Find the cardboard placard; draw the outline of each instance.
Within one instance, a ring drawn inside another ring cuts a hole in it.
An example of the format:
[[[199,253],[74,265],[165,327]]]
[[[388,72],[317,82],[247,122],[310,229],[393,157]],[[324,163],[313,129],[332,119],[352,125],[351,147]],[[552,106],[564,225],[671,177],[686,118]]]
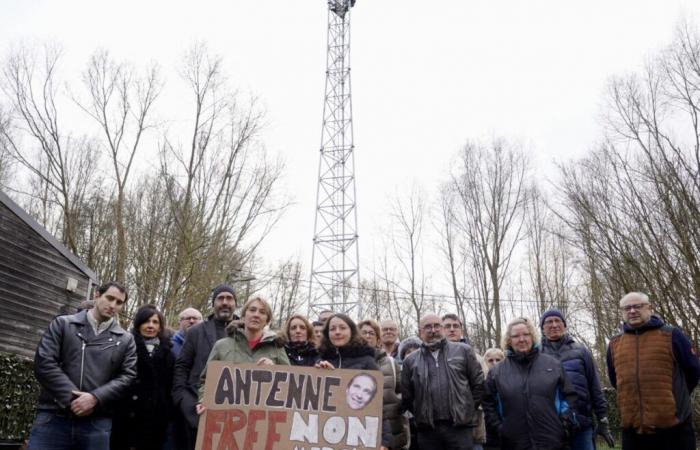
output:
[[[196,450],[344,450],[379,449],[381,445],[383,377],[381,372],[341,369],[327,370],[294,366],[263,366],[217,361],[208,363],[203,403],[207,410],[200,416]]]

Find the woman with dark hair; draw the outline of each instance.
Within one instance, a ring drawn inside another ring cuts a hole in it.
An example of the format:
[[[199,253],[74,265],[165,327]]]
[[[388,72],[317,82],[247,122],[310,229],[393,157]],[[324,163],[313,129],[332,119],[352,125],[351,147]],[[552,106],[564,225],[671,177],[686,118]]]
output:
[[[137,352],[137,377],[121,400],[116,404],[110,441],[111,450],[130,449],[143,450],[160,449],[166,439],[166,429],[173,409],[171,396],[174,359],[171,349],[171,341],[166,336],[165,319],[154,305],[143,305],[137,312],[133,320],[133,326],[131,331],[134,336]]]
[[[321,344],[319,349],[320,360],[315,367],[331,370],[337,368],[348,369],[371,370],[379,371],[380,369],[375,359],[375,349],[367,345],[360,335],[357,325],[350,317],[344,314],[336,313],[325,323]],[[392,441],[391,429],[388,422],[385,418],[382,429],[382,449],[388,448]]]
[[[288,357],[291,364],[297,366],[313,366],[316,362],[318,358],[318,351],[315,345],[314,331],[308,320],[302,314],[293,314],[287,321],[285,327],[285,336],[287,341],[285,345],[285,349]]]

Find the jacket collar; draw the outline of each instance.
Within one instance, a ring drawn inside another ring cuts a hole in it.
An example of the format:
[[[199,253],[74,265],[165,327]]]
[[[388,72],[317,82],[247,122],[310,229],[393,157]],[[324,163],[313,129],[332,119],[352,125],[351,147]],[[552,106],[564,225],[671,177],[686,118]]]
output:
[[[91,326],[88,321],[87,314],[90,310],[83,310],[75,314],[68,316],[68,321],[72,324],[83,326]],[[127,333],[119,324],[116,316],[111,325],[107,331],[114,334],[121,335]]]
[[[630,327],[625,321],[623,325],[623,329],[625,333],[642,333],[650,330],[657,329],[663,327],[665,323],[660,317],[656,315],[652,315],[649,321],[639,327],[635,328]]]

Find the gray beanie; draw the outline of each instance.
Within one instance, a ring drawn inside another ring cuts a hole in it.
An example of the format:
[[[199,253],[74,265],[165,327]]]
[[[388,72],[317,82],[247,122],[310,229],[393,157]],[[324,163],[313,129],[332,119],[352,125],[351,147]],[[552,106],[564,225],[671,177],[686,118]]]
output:
[[[235,300],[236,298],[235,290],[230,286],[226,284],[221,284],[217,286],[212,290],[212,305],[217,296],[223,292],[227,292],[231,293],[234,297]]]

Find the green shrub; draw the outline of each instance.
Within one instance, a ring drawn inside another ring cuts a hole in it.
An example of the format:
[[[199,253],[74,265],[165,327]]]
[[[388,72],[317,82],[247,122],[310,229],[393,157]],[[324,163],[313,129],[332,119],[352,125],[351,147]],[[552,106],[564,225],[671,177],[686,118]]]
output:
[[[10,354],[0,353],[0,409],[0,439],[14,440],[24,439],[28,436],[35,413],[35,409],[39,393],[39,385],[34,376],[32,361]]]

